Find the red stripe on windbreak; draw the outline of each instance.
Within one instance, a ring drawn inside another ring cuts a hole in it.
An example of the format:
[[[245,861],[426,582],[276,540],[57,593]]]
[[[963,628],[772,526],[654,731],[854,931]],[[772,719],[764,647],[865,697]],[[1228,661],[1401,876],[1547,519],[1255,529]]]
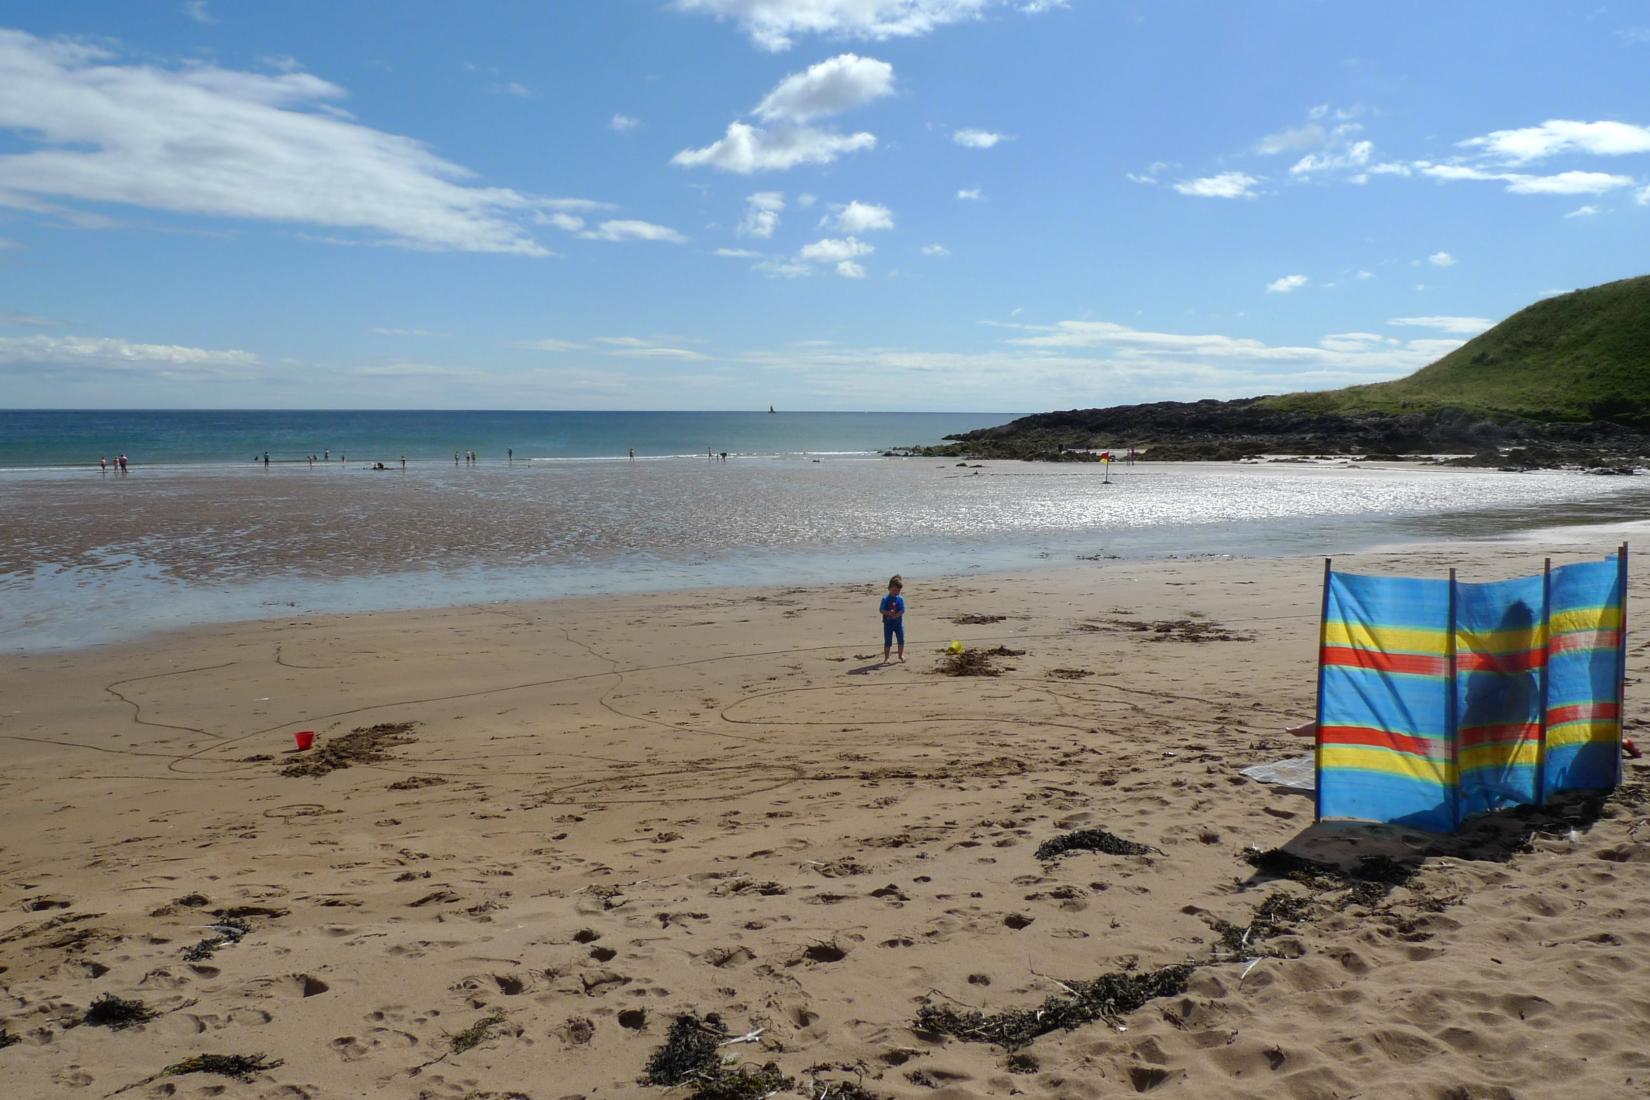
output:
[[[1326,725],[1319,728],[1323,743],[1329,746],[1364,746],[1384,748],[1419,756],[1441,759],[1446,755],[1445,744],[1437,740],[1396,733],[1368,727]]]
[[[1431,676],[1444,676],[1447,671],[1447,662],[1443,657],[1398,653],[1383,653],[1376,651],[1348,647],[1324,646],[1321,652],[1322,665],[1363,668],[1383,672]]]
[[[1545,654],[1541,649],[1501,654],[1486,654],[1462,651],[1457,656],[1458,671],[1483,672],[1493,672],[1506,674],[1527,672],[1542,667],[1545,663]]]
[[[1555,635],[1550,639],[1550,647],[1553,652],[1569,652],[1594,649],[1617,649],[1621,643],[1620,631],[1615,629],[1600,629],[1598,630],[1587,630]]]
[[[1613,702],[1596,702],[1598,703],[1579,704],[1553,708],[1548,711],[1547,724],[1551,726],[1574,721],[1589,719],[1616,719],[1620,717],[1619,705]]]
[[[1533,721],[1527,723],[1493,724],[1461,728],[1459,734],[1462,747],[1470,747],[1487,744],[1506,743],[1514,743],[1526,740],[1536,740],[1539,736],[1540,727],[1539,722]]]

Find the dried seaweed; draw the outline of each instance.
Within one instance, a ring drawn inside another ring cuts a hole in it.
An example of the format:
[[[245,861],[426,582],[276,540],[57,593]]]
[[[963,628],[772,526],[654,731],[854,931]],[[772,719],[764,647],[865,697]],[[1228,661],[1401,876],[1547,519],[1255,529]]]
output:
[[[167,1067],[161,1072],[161,1076],[175,1076],[198,1073],[208,1073],[244,1081],[250,1080],[253,1075],[271,1070],[283,1064],[279,1059],[271,1061],[262,1053],[254,1055],[222,1055],[214,1054],[198,1055]]]
[[[1098,1020],[1115,1021],[1156,998],[1183,994],[1196,965],[1183,962],[1143,974],[1112,972],[1094,980],[1068,983],[1069,994],[1049,997],[1037,1008],[1012,1010],[988,1015],[976,1010],[963,1012],[949,1006],[928,1005],[919,1010],[914,1026],[920,1031],[951,1036],[967,1041],[992,1043],[1010,1051],[1020,1048],[1042,1035],[1059,1030],[1069,1030]]]
[[[495,1011],[463,1030],[451,1036],[449,1041],[453,1054],[462,1053],[471,1049],[492,1037],[495,1029],[507,1019],[506,1015],[501,1011]]]
[[[0,1026],[0,1050],[21,1041],[18,1037],[11,1034],[4,1028]]]
[[[759,1068],[739,1067],[718,1067],[706,1073],[696,1084],[696,1089],[689,1095],[689,1100],[761,1100],[769,1095],[794,1088],[795,1080],[783,1074],[775,1063],[770,1062]]]
[[[720,1068],[719,1045],[728,1035],[726,1026],[717,1014],[711,1013],[703,1019],[691,1014],[680,1014],[672,1024],[665,1041],[654,1053],[648,1062],[645,1079],[646,1083],[668,1087],[684,1083]]]
[[[1234,957],[1244,959],[1256,957],[1261,953],[1254,950],[1254,945],[1271,938],[1291,932],[1296,924],[1315,915],[1317,905],[1312,899],[1279,891],[1271,894],[1258,906],[1249,924],[1241,927],[1223,922],[1216,923],[1215,928],[1220,934],[1218,945]]]
[[[1102,829],[1086,829],[1075,831],[1052,838],[1042,843],[1035,851],[1035,857],[1040,860],[1051,860],[1073,851],[1098,851],[1106,854],[1123,856],[1153,853],[1162,854],[1160,850],[1154,847],[1123,839]]]
[[[357,728],[339,738],[318,744],[314,749],[281,769],[281,775],[289,777],[319,776],[357,764],[381,763],[393,759],[386,749],[416,740],[411,731],[415,724],[411,722],[397,722]]]
[[[989,625],[1004,621],[1007,617],[1003,615],[966,613],[951,617],[951,622],[960,625]]]
[[[974,676],[997,677],[1007,670],[996,665],[996,658],[1024,656],[1025,651],[1015,650],[1000,645],[990,649],[966,648],[954,651],[945,651],[934,671],[942,675],[958,677],[970,677]]]
[[[1346,868],[1334,863],[1310,859],[1275,848],[1266,850],[1250,849],[1244,853],[1245,860],[1260,871],[1322,889],[1346,887],[1355,884],[1377,884],[1389,887],[1407,885],[1415,876],[1417,869],[1383,854],[1362,856],[1354,867]]]
[[[83,1015],[81,1023],[88,1026],[106,1027],[112,1030],[122,1030],[150,1020],[155,1014],[140,1001],[124,999],[114,995],[105,993],[96,999]]]

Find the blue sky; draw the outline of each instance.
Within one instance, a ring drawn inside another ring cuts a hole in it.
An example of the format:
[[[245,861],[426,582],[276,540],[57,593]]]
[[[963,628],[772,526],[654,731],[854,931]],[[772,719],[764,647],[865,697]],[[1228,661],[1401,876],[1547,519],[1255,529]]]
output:
[[[1650,6],[1474,3],[1104,3],[1094,0],[629,0],[475,4],[13,0],[0,15],[0,407],[274,407],[1032,410],[1320,388],[1404,375],[1541,295],[1646,272],[1650,261]]]

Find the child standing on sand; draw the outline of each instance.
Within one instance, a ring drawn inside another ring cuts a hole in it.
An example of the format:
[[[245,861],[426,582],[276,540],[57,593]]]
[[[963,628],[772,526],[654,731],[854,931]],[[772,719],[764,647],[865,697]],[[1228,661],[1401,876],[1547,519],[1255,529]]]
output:
[[[888,583],[888,594],[880,600],[879,610],[883,623],[884,648],[883,663],[887,664],[894,639],[898,639],[898,661],[904,662],[905,640],[903,626],[903,617],[905,610],[905,604],[901,594],[903,586],[902,578],[895,574]]]

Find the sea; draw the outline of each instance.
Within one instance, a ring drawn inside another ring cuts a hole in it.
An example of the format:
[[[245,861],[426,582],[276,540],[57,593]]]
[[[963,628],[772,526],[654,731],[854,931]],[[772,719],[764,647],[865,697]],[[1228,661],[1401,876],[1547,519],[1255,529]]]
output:
[[[873,453],[892,448],[939,442],[947,434],[1004,423],[1016,413],[703,412],[142,410],[138,411],[0,411],[0,468],[87,466],[123,452],[138,465],[189,465],[261,462],[266,452],[273,463],[306,463],[310,454],[336,462],[350,457],[369,462],[451,460],[454,453],[474,452],[482,459],[564,460],[627,457],[633,448],[638,457],[704,456],[708,450],[744,455]]]
[[[0,649],[27,653],[127,641],[153,631],[244,620],[719,586],[778,588],[847,582],[874,586],[901,572],[915,610],[924,578],[1058,565],[1094,571],[1096,599],[1104,602],[1108,567],[1122,560],[1331,554],[1424,541],[1497,538],[1567,526],[1619,523],[1650,514],[1645,478],[1364,463],[1340,458],[1234,463],[1055,464],[888,456],[884,452],[1009,419],[1009,414],[874,413],[0,412]],[[98,454],[130,456],[129,473],[99,472]]]

